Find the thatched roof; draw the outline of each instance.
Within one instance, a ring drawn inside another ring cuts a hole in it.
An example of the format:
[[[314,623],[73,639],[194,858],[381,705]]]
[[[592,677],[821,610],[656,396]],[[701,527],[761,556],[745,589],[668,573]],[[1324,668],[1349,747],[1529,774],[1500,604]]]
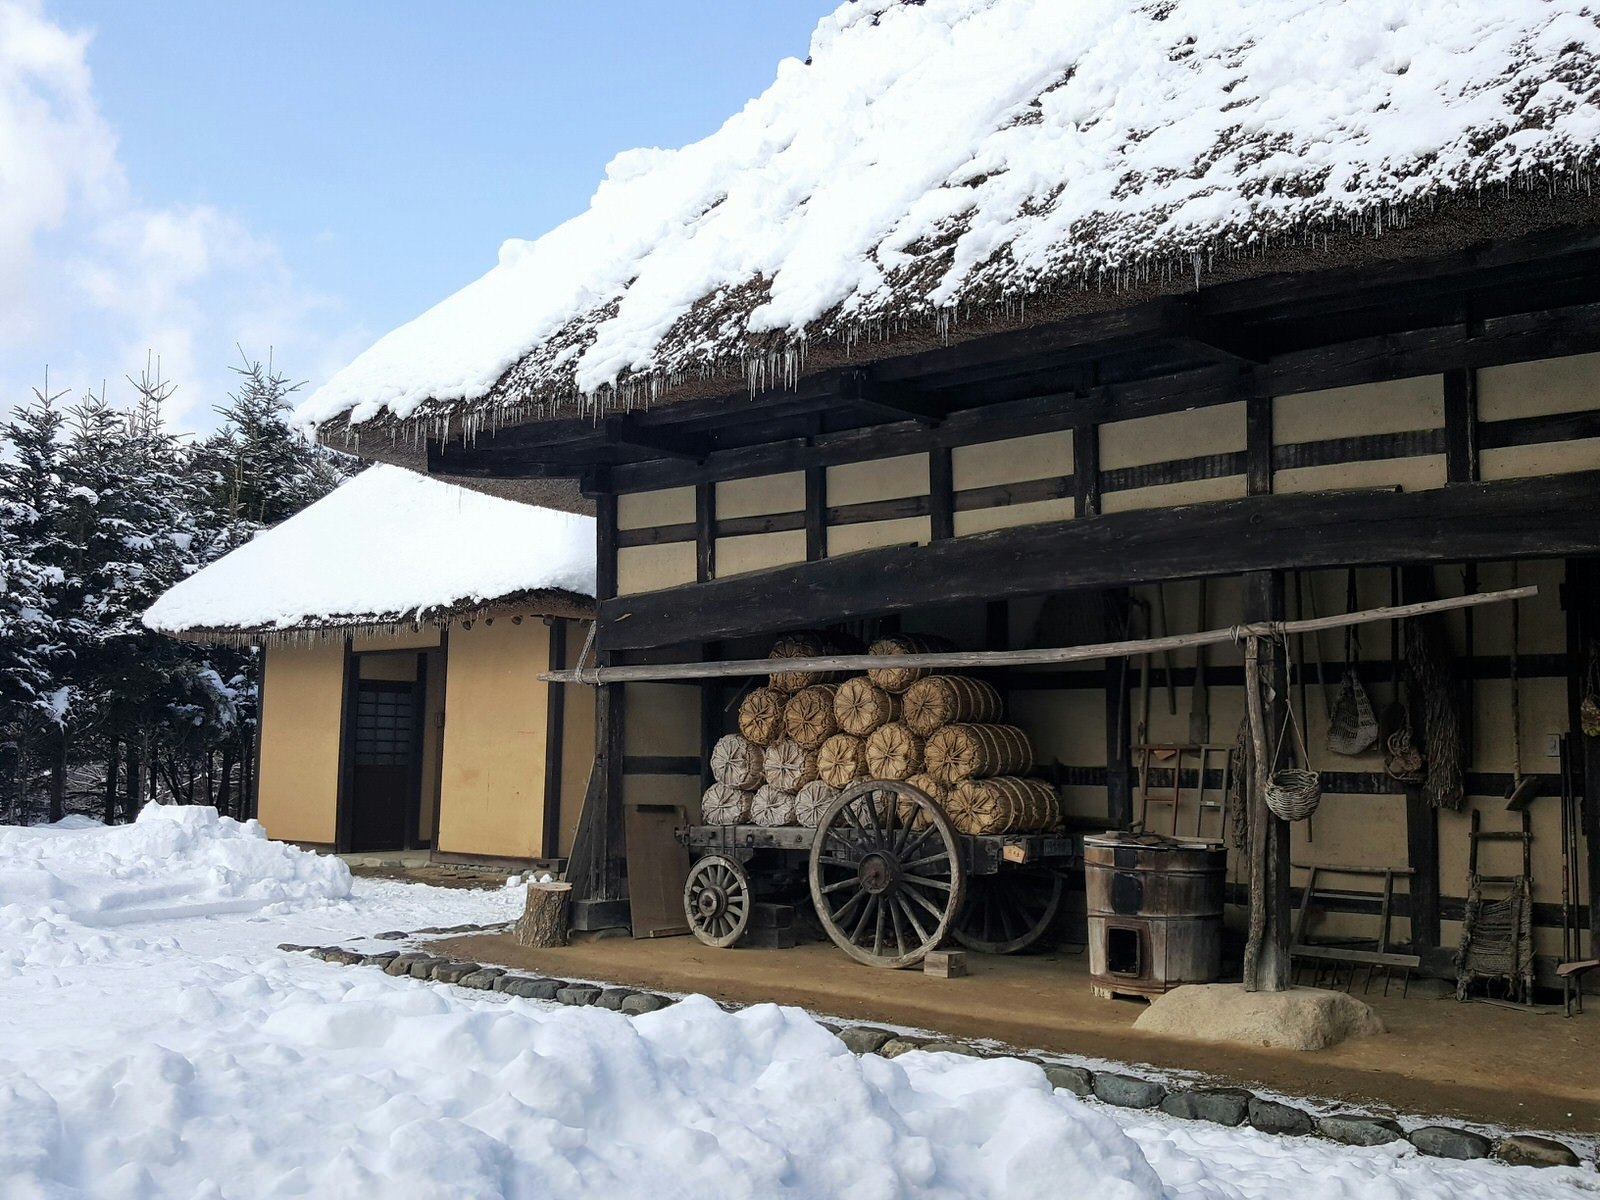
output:
[[[275,528],[266,531],[170,589],[143,616],[148,628],[192,640],[254,643],[411,627],[508,609],[536,615],[589,618],[594,612],[595,536],[593,519],[524,505],[479,494],[387,465],[376,465]]]
[[[864,362],[967,326],[1016,327],[1074,297],[1177,291],[1248,273],[1252,260],[1316,268],[1329,243],[1385,237],[1398,254],[1406,231],[1436,223],[1472,232],[1470,208],[1513,196],[1524,209],[1588,194],[1600,149],[1600,15],[1591,0],[1164,0],[860,0],[821,20],[807,62],[784,61],[772,86],[709,138],[678,150],[635,150],[614,159],[588,211],[534,241],[507,241],[487,275],[373,346],[302,405],[302,420],[355,432],[364,452],[450,429],[463,432],[550,415],[671,400],[717,379],[770,387],[847,353]]]

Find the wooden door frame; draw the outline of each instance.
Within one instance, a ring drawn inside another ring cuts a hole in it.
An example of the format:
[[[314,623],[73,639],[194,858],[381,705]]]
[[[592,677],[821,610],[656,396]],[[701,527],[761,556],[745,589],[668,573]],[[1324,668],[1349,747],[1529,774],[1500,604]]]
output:
[[[339,854],[363,852],[353,847],[355,805],[354,787],[355,765],[354,759],[355,715],[361,685],[360,660],[363,655],[415,654],[416,658],[416,678],[410,681],[374,680],[369,682],[400,684],[411,687],[414,700],[410,776],[410,797],[404,817],[402,850],[420,849],[419,830],[423,788],[423,739],[426,735],[427,664],[428,648],[413,650],[354,651],[352,638],[344,640],[343,693],[339,734],[339,755],[334,852]]]

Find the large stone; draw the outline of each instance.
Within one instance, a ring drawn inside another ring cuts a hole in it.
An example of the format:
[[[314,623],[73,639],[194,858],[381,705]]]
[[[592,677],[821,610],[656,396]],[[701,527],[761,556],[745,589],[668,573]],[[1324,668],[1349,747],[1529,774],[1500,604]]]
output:
[[[1304,1111],[1294,1106],[1253,1096],[1248,1105],[1249,1122],[1255,1129],[1267,1133],[1288,1136],[1301,1136],[1310,1134],[1315,1127],[1312,1117]]]
[[[881,1058],[892,1059],[909,1052],[923,1049],[930,1043],[931,1039],[912,1037],[892,1037],[880,1045],[876,1052]]]
[[[1160,1104],[1166,1095],[1166,1088],[1158,1082],[1121,1074],[1101,1072],[1096,1074],[1094,1080],[1094,1095],[1103,1102],[1121,1107],[1141,1109],[1153,1108]]]
[[[1085,1097],[1093,1094],[1095,1077],[1093,1072],[1085,1068],[1061,1064],[1044,1064],[1043,1069],[1046,1077],[1053,1088],[1066,1090],[1079,1097]]]
[[[502,968],[481,968],[462,977],[459,981],[460,986],[480,990],[491,990],[496,980],[505,974]]]
[[[602,994],[604,989],[598,987],[583,985],[573,985],[556,990],[555,999],[560,1003],[573,1006],[589,1006],[594,1004]]]
[[[1510,1135],[1497,1140],[1492,1148],[1495,1157],[1511,1165],[1539,1167],[1564,1166],[1575,1167],[1580,1165],[1580,1159],[1572,1149],[1559,1141],[1531,1135]]]
[[[431,975],[432,979],[438,982],[450,984],[458,984],[468,975],[480,969],[480,964],[468,962],[447,962],[434,968]]]
[[[1359,1114],[1342,1113],[1317,1118],[1317,1130],[1324,1136],[1341,1143],[1357,1146],[1374,1146],[1404,1139],[1404,1134],[1400,1126],[1392,1120]]]
[[[362,955],[362,965],[375,966],[386,969],[390,962],[399,956],[399,951],[384,951],[378,953]]]
[[[627,1015],[637,1015],[658,1010],[667,1006],[671,1002],[665,997],[650,993],[641,993],[637,992],[629,995],[621,1003],[620,1011]]]
[[[1490,1142],[1485,1138],[1469,1131],[1442,1126],[1424,1126],[1411,1131],[1407,1139],[1422,1153],[1429,1156],[1455,1159],[1476,1159],[1488,1157],[1491,1147]]]
[[[525,976],[508,976],[495,982],[494,990],[520,998],[553,1001],[557,999],[558,993],[567,986],[565,981]]]
[[[373,935],[375,939],[384,940],[402,940],[406,938],[410,935],[403,931],[386,931]]]
[[[883,1046],[897,1037],[891,1030],[864,1026],[849,1026],[837,1034],[847,1048],[854,1054],[870,1054],[879,1052]]]
[[[394,976],[400,976],[409,975],[412,967],[417,963],[427,960],[430,956],[418,953],[401,953],[389,961],[384,969],[387,974]]]
[[[1252,1095],[1244,1089],[1222,1088],[1218,1089],[1193,1089],[1168,1095],[1160,1104],[1160,1109],[1170,1115],[1193,1120],[1200,1120],[1231,1127],[1241,1125],[1248,1114]]]
[[[1386,1032],[1377,1014],[1361,1000],[1344,992],[1298,987],[1281,992],[1245,992],[1240,984],[1184,985],[1156,998],[1134,1023],[1134,1029],[1171,1038],[1306,1051],[1326,1048],[1351,1038]]]
[[[623,1003],[634,993],[629,989],[623,988],[608,988],[602,990],[600,994],[593,1002],[595,1007],[621,1012]]]
[[[411,964],[409,971],[411,977],[424,980],[430,979],[434,970],[441,966],[448,964],[449,960],[435,956],[425,956]]]
[[[935,1040],[921,1047],[924,1051],[954,1054],[971,1057],[987,1057],[986,1052],[977,1046],[967,1043],[950,1040]]]

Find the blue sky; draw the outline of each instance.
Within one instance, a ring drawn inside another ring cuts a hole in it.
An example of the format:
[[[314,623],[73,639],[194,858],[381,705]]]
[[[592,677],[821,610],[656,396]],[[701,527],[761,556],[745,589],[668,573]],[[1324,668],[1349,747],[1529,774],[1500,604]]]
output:
[[[583,209],[613,154],[638,145],[679,145],[706,135],[769,83],[782,56],[805,56],[810,30],[834,0],[613,0],[456,3],[170,0],[0,0],[0,276],[0,403],[9,404],[50,365],[52,387],[82,388],[138,370],[150,348],[179,387],[172,414],[182,428],[205,428],[238,351],[264,356],[270,343],[289,373],[315,383],[375,339],[489,269],[505,237],[533,237]]]

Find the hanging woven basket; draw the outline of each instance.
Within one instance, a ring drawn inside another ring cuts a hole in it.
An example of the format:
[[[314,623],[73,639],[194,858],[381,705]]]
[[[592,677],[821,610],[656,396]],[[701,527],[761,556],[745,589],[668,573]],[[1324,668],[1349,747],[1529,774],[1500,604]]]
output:
[[[1314,814],[1319,804],[1322,792],[1319,776],[1317,772],[1296,768],[1286,768],[1273,773],[1265,788],[1265,802],[1272,813],[1287,822],[1306,820]]]

